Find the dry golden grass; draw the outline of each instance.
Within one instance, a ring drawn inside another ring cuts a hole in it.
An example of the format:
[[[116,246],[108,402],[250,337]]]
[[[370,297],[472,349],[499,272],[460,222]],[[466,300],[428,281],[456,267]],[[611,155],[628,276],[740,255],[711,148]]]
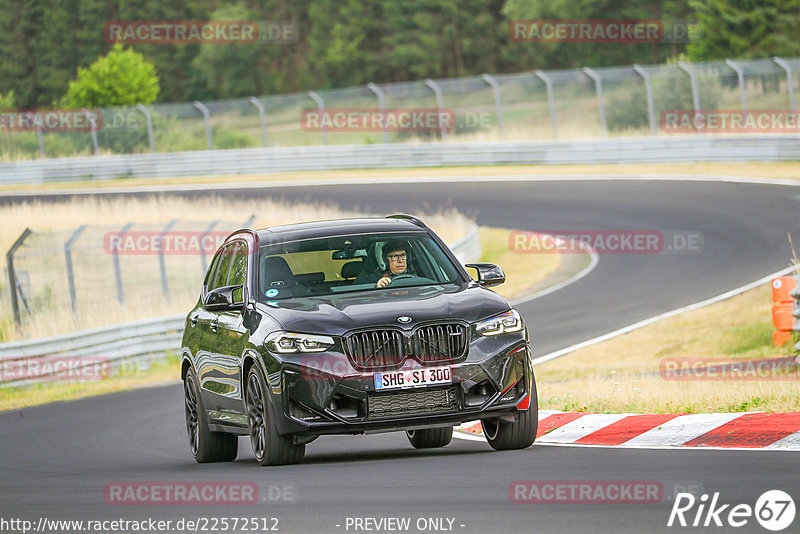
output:
[[[537,366],[537,379],[540,408],[573,411],[624,413],[683,413],[763,410],[768,411],[800,411],[800,381],[794,373],[795,379],[689,381],[685,380],[663,380],[659,374],[659,362],[666,358],[730,358],[740,360],[754,360],[792,355],[791,344],[776,348],[771,344],[770,286],[765,285],[728,300],[676,316]]]
[[[193,199],[165,196],[153,196],[145,198],[80,198],[61,203],[33,201],[0,208],[0,217],[5,223],[0,229],[0,249],[7,251],[26,227],[38,232],[57,230],[73,230],[83,224],[121,226],[131,220],[151,224],[164,224],[173,219],[202,223],[211,219],[245,222],[253,213],[257,216],[253,226],[258,228],[298,222],[361,216],[365,214],[345,211],[333,204],[316,205],[275,201],[236,201],[219,198]],[[21,328],[14,328],[10,303],[3,301],[0,313],[0,339],[7,341],[33,338],[157,316],[184,313],[194,304],[200,287],[184,287],[184,291],[173,291],[171,300],[153,300],[146,291],[129,294],[126,288],[126,305],[120,305],[114,297],[114,276],[110,260],[99,266],[84,266],[83,277],[93,278],[98,288],[94,299],[103,304],[89,308],[82,308],[74,315],[69,307],[64,268],[60,263],[41,268],[48,269],[48,283],[54,285],[51,298],[52,304],[26,318]],[[431,214],[418,213],[447,243],[456,242],[472,228],[474,221],[453,209]],[[65,237],[55,245],[50,255],[63,263],[63,244]],[[123,262],[134,270],[137,261],[153,261],[150,257],[130,256]],[[37,271],[37,265],[28,259],[27,267],[33,281]],[[112,295],[102,298],[102,291],[111,291]],[[0,280],[0,289],[8,284],[5,280]],[[203,275],[199,271],[192,276],[198,278]],[[159,284],[157,276],[150,283]],[[134,274],[142,278],[142,271]]]
[[[179,383],[180,362],[175,356],[156,362],[144,369],[134,369],[106,379],[94,381],[70,382],[48,382],[20,388],[4,387],[0,388],[0,411],[9,410],[53,402],[73,400],[91,396],[106,394],[169,383]]]
[[[124,178],[102,181],[90,181],[11,186],[0,186],[0,190],[27,190],[31,191],[80,188],[139,187],[159,185],[249,183],[298,180],[375,179],[395,177],[422,176],[488,176],[539,175],[602,175],[606,174],[623,175],[660,174],[738,176],[792,179],[800,179],[800,166],[795,162],[757,163],[708,163],[635,164],[561,165],[530,165],[484,166],[393,169],[361,169],[334,171],[306,171],[269,174],[214,176],[195,176],[166,179]]]
[[[533,255],[512,253],[508,245],[508,237],[511,230],[486,227],[481,227],[479,231],[479,237],[482,249],[482,256],[481,261],[498,264],[503,269],[506,275],[506,283],[491,289],[508,299],[512,299],[523,296],[529,293],[531,288],[544,280],[551,274],[557,270],[561,263],[561,256],[557,254],[539,254]]]
[[[242,201],[215,197],[192,199],[161,195],[140,198],[101,198],[95,197],[75,198],[66,202],[53,202],[31,201],[0,207],[0,219],[5,222],[0,227],[0,250],[7,251],[26,227],[39,232],[55,230],[74,229],[83,224],[121,226],[131,221],[152,224],[164,224],[174,219],[201,223],[213,219],[244,222],[252,214],[257,216],[252,227],[259,228],[300,222],[364,216],[364,213],[344,210],[332,203],[313,204],[282,201],[262,200]],[[471,219],[451,209],[432,214],[418,213],[446,242],[453,242],[464,236],[474,223]]]

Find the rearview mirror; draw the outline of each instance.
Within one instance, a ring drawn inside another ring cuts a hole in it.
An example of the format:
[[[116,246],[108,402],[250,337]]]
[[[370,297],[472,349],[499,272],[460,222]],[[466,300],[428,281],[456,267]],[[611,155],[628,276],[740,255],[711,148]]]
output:
[[[206,295],[205,304],[205,308],[210,311],[220,311],[240,309],[244,308],[243,297],[243,285],[235,285],[217,288],[211,291]]]
[[[484,287],[496,286],[505,282],[505,275],[502,269],[497,265],[489,263],[473,263],[471,264],[467,264],[466,267],[473,268],[477,270],[477,282]]]

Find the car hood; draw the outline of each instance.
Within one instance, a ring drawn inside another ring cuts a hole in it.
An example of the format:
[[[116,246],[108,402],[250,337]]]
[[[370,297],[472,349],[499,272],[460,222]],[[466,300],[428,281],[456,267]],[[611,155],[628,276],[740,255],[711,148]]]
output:
[[[504,298],[489,290],[473,284],[456,285],[432,286],[363,291],[330,295],[322,297],[306,297],[272,301],[268,304],[258,303],[258,309],[274,318],[288,331],[340,335],[357,328],[387,326],[409,329],[423,322],[461,320],[472,322],[506,311],[511,307]],[[411,317],[411,321],[405,324],[398,321],[401,316]]]

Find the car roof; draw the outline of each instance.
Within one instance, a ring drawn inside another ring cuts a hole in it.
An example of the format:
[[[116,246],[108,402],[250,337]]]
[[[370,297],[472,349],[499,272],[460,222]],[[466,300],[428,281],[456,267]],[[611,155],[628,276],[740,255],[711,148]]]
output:
[[[289,241],[353,234],[395,232],[426,232],[424,227],[409,219],[389,217],[391,218],[364,218],[342,219],[309,222],[278,226],[257,230],[260,242]]]

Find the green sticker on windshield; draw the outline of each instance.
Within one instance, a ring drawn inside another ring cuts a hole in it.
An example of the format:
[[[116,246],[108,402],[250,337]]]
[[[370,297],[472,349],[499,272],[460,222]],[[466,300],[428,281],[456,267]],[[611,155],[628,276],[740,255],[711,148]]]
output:
[[[278,295],[279,294],[279,290],[275,289],[270,289],[266,292],[266,296],[269,297],[274,297]]]

